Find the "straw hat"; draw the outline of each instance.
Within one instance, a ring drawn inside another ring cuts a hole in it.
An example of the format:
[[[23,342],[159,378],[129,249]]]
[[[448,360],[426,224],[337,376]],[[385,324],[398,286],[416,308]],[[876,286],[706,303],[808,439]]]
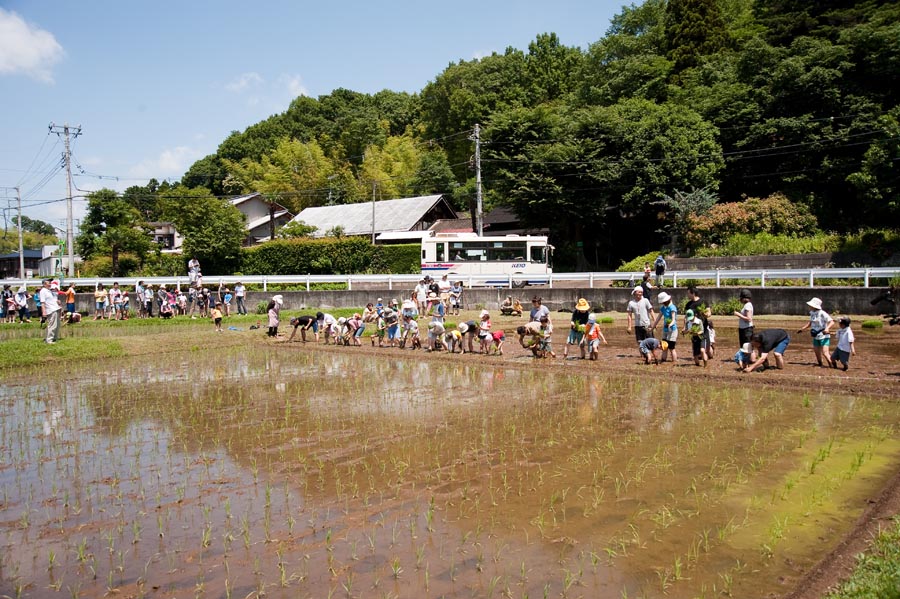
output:
[[[590,310],[590,306],[585,298],[579,298],[576,304],[575,309],[580,312],[585,312]]]
[[[658,301],[661,303],[665,303],[670,301],[671,300],[671,296],[667,293],[665,292],[661,292],[658,296]]]
[[[821,310],[822,308],[822,302],[820,298],[814,297],[806,303],[809,306],[816,310]]]

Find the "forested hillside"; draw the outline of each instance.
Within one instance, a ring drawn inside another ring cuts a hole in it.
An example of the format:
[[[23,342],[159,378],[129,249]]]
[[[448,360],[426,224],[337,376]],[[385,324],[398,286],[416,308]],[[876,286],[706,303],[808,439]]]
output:
[[[610,264],[664,244],[688,213],[677,198],[702,196],[721,203],[780,194],[817,217],[820,229],[842,232],[900,222],[897,162],[900,157],[900,3],[887,1],[719,0],[649,0],[623,9],[589,49],[567,47],[552,33],[538,35],[528,48],[451,64],[415,95],[387,90],[371,95],[340,89],[319,98],[297,97],[286,110],[225,139],[214,154],[197,161],[184,176],[181,184],[223,194],[261,190],[297,212],[307,206],[368,200],[441,192],[452,194],[459,208],[468,209],[473,196],[473,126],[482,125],[482,166],[487,205],[510,205],[529,225],[549,227],[561,256],[574,265]]]

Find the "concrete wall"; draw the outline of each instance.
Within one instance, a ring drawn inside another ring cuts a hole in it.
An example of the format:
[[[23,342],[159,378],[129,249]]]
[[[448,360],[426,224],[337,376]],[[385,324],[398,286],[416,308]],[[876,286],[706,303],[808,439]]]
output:
[[[889,305],[871,306],[870,301],[883,292],[884,288],[838,287],[825,287],[813,289],[798,287],[773,287],[769,288],[752,288],[754,306],[757,314],[805,315],[809,311],[805,303],[813,296],[821,298],[826,311],[847,314],[875,315],[887,309]],[[466,290],[463,299],[465,308],[484,307],[495,310],[510,292],[528,308],[533,295],[539,295],[550,309],[572,308],[579,297],[585,297],[596,310],[624,312],[630,296],[630,289],[616,288],[574,289],[544,288],[515,289],[480,289]],[[399,291],[362,291],[250,292],[246,301],[248,312],[254,313],[258,302],[269,300],[274,293],[280,293],[284,298],[286,310],[298,310],[309,308],[360,307],[381,297],[387,304],[393,297],[402,300]],[[709,303],[716,303],[738,298],[739,288],[703,288],[700,296]],[[77,296],[77,309],[83,313],[93,313],[93,295],[80,292]],[[686,297],[686,289],[667,289],[679,305]],[[652,301],[656,303],[655,292]]]

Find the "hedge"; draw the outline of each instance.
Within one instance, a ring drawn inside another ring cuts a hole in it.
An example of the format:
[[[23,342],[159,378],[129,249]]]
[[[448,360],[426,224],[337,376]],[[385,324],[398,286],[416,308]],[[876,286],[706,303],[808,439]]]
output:
[[[346,238],[274,240],[242,251],[242,274],[251,275],[385,273],[402,274],[419,272],[420,265],[419,258],[420,248],[419,244],[374,246],[366,239],[359,237]]]

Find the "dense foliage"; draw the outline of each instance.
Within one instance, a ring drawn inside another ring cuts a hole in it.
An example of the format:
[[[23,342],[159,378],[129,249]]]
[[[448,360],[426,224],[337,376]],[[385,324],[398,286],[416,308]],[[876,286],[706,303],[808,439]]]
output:
[[[417,95],[387,91],[367,95],[343,89],[315,98],[297,97],[286,110],[225,139],[214,154],[197,161],[181,180],[186,187],[204,187],[216,195],[261,190],[295,210],[308,206],[419,194],[447,192],[459,208],[469,209],[472,197],[473,125],[483,125],[483,176],[487,205],[510,205],[528,225],[549,228],[557,250],[557,267],[603,267],[667,243],[673,212],[662,200],[690,190],[705,190],[731,205],[746,197],[768,198],[779,194],[801,214],[815,216],[820,229],[842,232],[900,221],[900,192],[895,167],[900,154],[900,5],[886,0],[817,3],[776,0],[649,0],[622,8],[602,37],[585,49],[567,47],[552,33],[538,35],[525,51],[513,48],[482,58],[452,63]],[[154,207],[149,201],[140,211],[149,216]]]
[[[356,237],[278,240],[243,250],[241,272],[248,275],[265,274],[282,275],[307,274],[389,273],[402,274],[418,272],[420,265],[419,257],[420,245],[404,245],[372,246],[367,239]]]

